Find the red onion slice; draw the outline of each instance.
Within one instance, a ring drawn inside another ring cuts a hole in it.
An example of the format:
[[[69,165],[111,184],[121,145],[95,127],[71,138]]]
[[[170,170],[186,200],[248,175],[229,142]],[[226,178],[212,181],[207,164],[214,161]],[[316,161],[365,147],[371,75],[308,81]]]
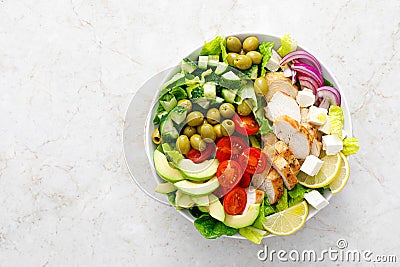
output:
[[[331,105],[335,105],[340,106],[341,104],[341,96],[339,91],[335,88],[328,86],[324,86],[317,89],[317,91],[316,98],[320,100],[320,104],[319,105],[320,107],[324,106],[325,107],[328,103]]]
[[[297,71],[301,73],[306,75],[315,80],[318,85],[318,87],[322,87],[324,85],[324,81],[322,76],[320,72],[318,70],[311,66],[307,64],[302,63],[299,63],[292,65],[292,69]]]
[[[311,78],[305,75],[300,75],[298,76],[299,82],[300,84],[302,89],[307,88],[313,90],[314,96],[317,92],[317,88],[319,87],[317,83]]]
[[[291,61],[298,59],[302,62],[307,61],[304,63],[307,63],[315,68],[321,73],[322,73],[322,69],[320,64],[318,60],[312,55],[309,53],[305,51],[295,51],[291,53],[290,53],[283,58],[280,63],[281,67]]]

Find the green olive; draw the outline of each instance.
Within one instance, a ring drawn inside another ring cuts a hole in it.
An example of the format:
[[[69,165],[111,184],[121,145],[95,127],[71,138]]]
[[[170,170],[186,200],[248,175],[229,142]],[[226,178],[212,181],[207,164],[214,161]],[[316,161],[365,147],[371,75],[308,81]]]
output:
[[[207,123],[207,121],[205,118],[202,123],[196,127],[197,133],[201,135],[201,127],[202,125]]]
[[[232,104],[228,103],[223,103],[219,108],[220,113],[222,117],[227,118],[231,118],[235,113],[235,108]]]
[[[157,145],[161,143],[162,141],[162,139],[159,131],[157,127],[153,132],[152,135],[152,139],[153,143]]]
[[[176,147],[180,153],[184,154],[185,155],[189,152],[191,147],[190,144],[189,138],[185,135],[181,135],[177,138],[176,143]]]
[[[246,38],[243,43],[243,48],[246,52],[253,51],[257,49],[259,44],[259,39],[258,41],[257,37],[251,36]]]
[[[245,55],[239,55],[234,61],[234,66],[239,69],[242,70],[246,70],[250,68],[252,64],[252,62],[251,58]]]
[[[201,136],[204,141],[208,143],[214,142],[216,138],[216,134],[214,130],[213,126],[207,123],[201,126]]]
[[[239,103],[237,110],[238,110],[238,114],[242,116],[246,116],[250,114],[252,110],[252,106],[250,102],[248,100],[244,100],[240,105]]]
[[[217,124],[220,120],[220,113],[218,109],[216,108],[212,108],[208,110],[206,115],[207,121],[211,124]]]
[[[194,134],[190,139],[190,143],[193,148],[199,150],[199,151],[203,151],[206,147],[206,143],[204,142],[199,134]]]
[[[260,64],[262,60],[262,54],[256,51],[248,51],[246,55],[251,58],[253,64]]]
[[[258,77],[254,82],[254,90],[257,95],[262,96],[267,94],[268,89],[268,85],[264,77]]]
[[[198,111],[194,111],[190,113],[189,113],[186,119],[188,125],[191,126],[197,126],[203,123],[203,121],[204,117],[202,113]]]
[[[221,124],[222,128],[221,128],[223,136],[229,136],[233,134],[235,130],[235,125],[233,121],[229,119],[225,119]]]
[[[240,55],[236,53],[228,53],[227,56],[227,60],[229,65],[234,66],[234,60]]]
[[[240,51],[242,47],[241,41],[236,37],[232,36],[227,38],[226,43],[227,49],[232,52],[240,52]]]
[[[216,134],[216,138],[220,138],[223,137],[222,128],[221,124],[217,124],[213,126],[215,134]]]
[[[196,128],[191,126],[186,126],[183,131],[183,134],[187,136],[189,138],[196,133]]]
[[[187,112],[190,112],[192,109],[192,103],[191,101],[186,99],[184,99],[180,100],[177,104],[177,106],[181,106],[185,108]]]
[[[239,54],[240,55],[246,55],[246,51],[245,51],[242,49]]]

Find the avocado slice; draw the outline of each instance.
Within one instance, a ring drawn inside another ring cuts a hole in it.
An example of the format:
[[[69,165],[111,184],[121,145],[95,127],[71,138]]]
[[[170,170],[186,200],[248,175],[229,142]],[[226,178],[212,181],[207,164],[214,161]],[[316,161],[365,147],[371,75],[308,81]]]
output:
[[[189,195],[186,194],[179,190],[177,190],[176,193],[175,200],[175,204],[180,207],[185,208],[190,208],[194,206],[195,204]]]
[[[191,196],[191,198],[194,202],[194,203],[200,207],[200,206],[204,207],[209,206],[209,199],[207,195],[202,195],[204,196]]]
[[[225,218],[225,214],[224,207],[216,196],[212,194],[210,194],[209,197],[209,201],[210,203],[209,208],[209,212],[212,217],[222,222],[224,222]]]
[[[254,204],[250,205],[248,210],[243,214],[239,215],[226,215],[225,218],[225,222],[224,220],[225,225],[232,227],[237,229],[252,225],[258,216],[259,212],[260,204]]]
[[[155,191],[155,192],[163,194],[167,194],[175,191],[178,189],[174,186],[175,185],[169,182],[165,182],[167,183],[161,183],[157,184]]]
[[[181,172],[186,179],[199,182],[205,181],[213,177],[216,173],[219,163],[217,159],[208,160],[204,161],[201,163],[194,163],[189,159],[181,159],[178,164],[177,167]]]
[[[155,150],[154,153],[153,158],[156,171],[159,176],[166,181],[173,183],[180,181],[185,179],[182,175],[177,169],[173,168],[170,166],[166,157],[164,154],[157,150]]]
[[[193,182],[186,180],[180,181],[174,184],[178,189],[185,193],[189,195],[196,196],[202,196],[210,194],[212,192],[219,187],[219,183],[217,178],[216,176],[204,183],[199,183]]]

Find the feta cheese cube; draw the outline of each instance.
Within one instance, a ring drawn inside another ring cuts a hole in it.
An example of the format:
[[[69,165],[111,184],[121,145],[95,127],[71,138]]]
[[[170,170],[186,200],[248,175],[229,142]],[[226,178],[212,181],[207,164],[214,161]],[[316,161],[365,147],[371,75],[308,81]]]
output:
[[[312,190],[304,195],[305,198],[308,203],[315,208],[319,210],[327,206],[329,203],[318,191],[314,190]]]
[[[326,152],[327,155],[334,155],[341,151],[343,148],[343,142],[335,135],[324,135],[326,136],[322,136],[322,140],[323,148]]]
[[[326,122],[327,118],[327,113],[328,113],[327,109],[323,108],[315,107],[316,106],[311,106],[309,110],[307,121],[308,122],[314,125],[318,125],[318,126],[322,125]]]
[[[280,67],[280,62],[282,58],[280,56],[275,50],[272,50],[272,54],[271,57],[267,63],[265,67],[269,70],[273,72],[276,72]]]
[[[329,116],[328,116],[325,123],[318,128],[318,130],[326,134],[330,134],[331,132],[331,124],[329,118]]]
[[[308,107],[313,105],[315,101],[315,95],[314,95],[312,90],[308,89],[304,89],[301,91],[299,91],[296,97],[296,100],[300,107]]]
[[[206,69],[207,68],[208,60],[208,56],[199,56],[198,63],[198,67],[202,69]]]
[[[321,168],[324,162],[317,157],[313,155],[308,155],[305,160],[300,169],[302,171],[307,174],[311,176],[313,176],[317,174]]]

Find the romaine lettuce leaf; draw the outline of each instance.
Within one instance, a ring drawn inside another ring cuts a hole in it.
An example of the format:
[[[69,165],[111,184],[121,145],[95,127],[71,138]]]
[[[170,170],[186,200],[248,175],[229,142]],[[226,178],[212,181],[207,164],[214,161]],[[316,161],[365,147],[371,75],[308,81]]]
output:
[[[218,36],[209,42],[205,42],[201,51],[200,55],[221,55],[219,54],[223,53],[223,48],[225,51],[224,53],[226,54],[226,50],[224,49],[226,46],[226,41],[225,37],[221,36]]]
[[[356,154],[358,151],[360,147],[359,148],[358,139],[356,138],[345,138],[343,141],[343,151],[342,149],[343,154],[347,156],[347,155]]]
[[[287,190],[288,189],[284,188],[284,192],[282,196],[278,201],[278,202],[275,206],[276,213],[284,210],[288,208],[288,195]]]
[[[344,120],[343,112],[341,108],[338,106],[331,105],[329,109],[329,119],[331,126],[331,133],[332,135],[336,135],[341,141],[342,139],[342,131]]]
[[[259,46],[259,50],[262,55],[261,70],[261,77],[264,77],[266,72],[266,71],[265,67],[268,62],[270,59],[272,54],[272,50],[274,46],[274,43],[272,42],[262,42]]]
[[[297,47],[297,45],[296,41],[293,40],[290,34],[286,34],[282,36],[281,41],[281,47],[276,51],[279,53],[282,58],[291,52],[296,51]]]
[[[226,226],[224,223],[217,220],[212,217],[208,214],[204,214],[197,218],[194,222],[195,227],[200,233],[200,234],[209,239],[214,239],[219,237],[223,235],[231,236],[236,233],[239,230]]]
[[[262,230],[256,228],[251,226],[246,226],[248,227],[241,228],[239,229],[239,233],[244,237],[256,244],[260,244],[262,240],[262,239],[267,233],[266,231]]]
[[[311,191],[313,189],[307,188],[305,187],[300,184],[297,184],[295,187],[288,191],[289,198],[288,205],[290,207],[303,201],[304,199],[304,194]]]

